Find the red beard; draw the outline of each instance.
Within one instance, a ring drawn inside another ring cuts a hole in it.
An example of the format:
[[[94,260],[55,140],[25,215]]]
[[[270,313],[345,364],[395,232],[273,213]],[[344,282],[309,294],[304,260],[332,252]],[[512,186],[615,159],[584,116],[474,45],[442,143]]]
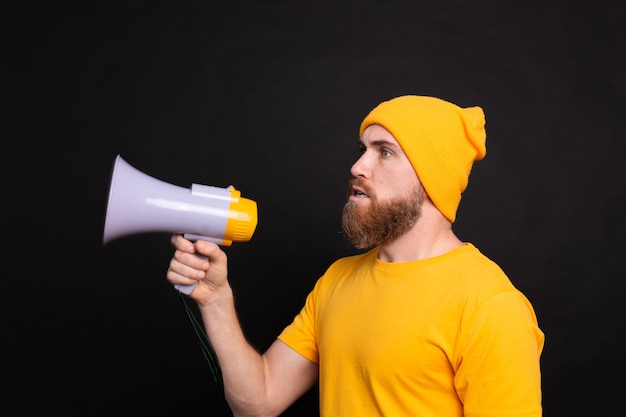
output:
[[[370,202],[369,206],[350,201],[345,204],[343,211],[342,226],[346,239],[358,249],[368,248],[393,241],[408,231],[419,219],[423,202],[425,198],[425,193],[422,187],[412,190],[405,195],[385,200],[378,200],[373,190],[362,183],[357,179],[352,179],[349,184],[348,191],[348,198],[353,194],[352,187],[355,185],[362,189],[369,197]]]

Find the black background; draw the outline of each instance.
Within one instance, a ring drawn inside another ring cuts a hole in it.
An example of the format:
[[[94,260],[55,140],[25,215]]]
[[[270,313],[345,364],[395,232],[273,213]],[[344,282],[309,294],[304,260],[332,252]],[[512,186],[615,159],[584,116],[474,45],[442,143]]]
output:
[[[124,411],[137,415],[183,415],[202,409],[204,415],[218,415],[215,385],[175,291],[166,281],[165,272],[172,253],[168,235],[156,233],[128,236],[102,246],[102,233],[111,168],[117,154],[148,175],[186,188],[194,183],[225,187],[232,184],[259,205],[259,223],[252,241],[226,248],[241,321],[252,344],[263,351],[297,312],[316,279],[335,258],[354,252],[340,235],[340,212],[351,165],[358,156],[356,143],[360,121],[377,102],[402,94],[434,95],[464,106],[481,105],[487,115],[487,157],[475,165],[454,226],[457,233],[499,263],[534,304],[546,341],[542,362],[545,416],[609,415],[622,408],[625,299],[622,246],[625,200],[626,33],[624,1],[371,1],[330,3],[305,1],[172,2],[171,6],[135,1],[71,6],[25,6],[2,12],[3,53],[2,224],[4,240],[1,299],[0,407],[4,416],[41,415],[57,412],[67,416],[108,415]],[[313,416],[318,414],[314,390],[294,405],[284,416]]]

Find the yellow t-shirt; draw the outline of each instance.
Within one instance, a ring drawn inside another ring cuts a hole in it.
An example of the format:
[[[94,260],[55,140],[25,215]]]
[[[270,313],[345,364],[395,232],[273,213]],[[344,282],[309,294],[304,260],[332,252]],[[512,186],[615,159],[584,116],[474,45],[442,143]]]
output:
[[[533,308],[525,296],[515,288],[502,270],[471,244],[467,244],[439,257],[404,263],[388,263],[377,259],[378,249],[337,260],[317,282],[301,311],[279,336],[282,341],[309,360],[319,364],[320,411],[322,417],[417,416],[421,417],[542,416],[539,360],[544,342],[543,332],[539,329]]]

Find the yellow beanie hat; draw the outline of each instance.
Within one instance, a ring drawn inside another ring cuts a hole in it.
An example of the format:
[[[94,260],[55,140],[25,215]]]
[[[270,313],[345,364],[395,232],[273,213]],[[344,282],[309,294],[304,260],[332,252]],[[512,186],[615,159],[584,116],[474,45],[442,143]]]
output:
[[[398,142],[410,161],[428,195],[434,204],[445,217],[454,223],[461,195],[467,186],[469,175],[474,161],[482,159],[486,153],[486,145],[485,116],[483,110],[479,107],[462,108],[449,102],[433,97],[408,95],[398,97],[381,103],[370,112],[361,123],[360,136],[369,125],[379,124],[388,130]]]

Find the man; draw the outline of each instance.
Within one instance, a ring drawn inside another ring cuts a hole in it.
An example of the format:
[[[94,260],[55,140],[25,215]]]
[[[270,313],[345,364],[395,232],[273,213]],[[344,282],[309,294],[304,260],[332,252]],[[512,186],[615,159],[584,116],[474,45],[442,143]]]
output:
[[[301,311],[263,355],[248,344],[238,322],[228,278],[226,254],[215,244],[199,241],[194,244],[177,234],[171,238],[176,250],[166,277],[173,284],[187,285],[201,281],[190,295],[198,304],[206,330],[218,356],[222,369],[226,396],[235,416],[277,416],[318,381],[321,416],[345,417],[398,416],[541,416],[540,357],[545,340],[530,302],[513,285],[502,270],[470,243],[459,240],[451,228],[474,161],[485,157],[485,118],[481,107],[463,108],[438,98],[422,96],[401,96],[379,104],[366,116],[360,127],[360,146],[362,154],[351,168],[352,178],[342,220],[347,239],[365,253],[336,260],[318,280]]]

